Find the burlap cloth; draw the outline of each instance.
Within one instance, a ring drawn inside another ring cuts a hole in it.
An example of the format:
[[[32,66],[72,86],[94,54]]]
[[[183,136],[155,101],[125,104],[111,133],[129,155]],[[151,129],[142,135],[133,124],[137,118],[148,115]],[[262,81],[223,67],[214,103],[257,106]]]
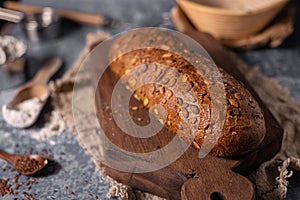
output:
[[[255,68],[249,68],[246,64],[241,61],[234,55],[233,56],[241,63],[237,66],[242,73],[247,75],[246,77],[250,83],[284,129],[284,136],[281,151],[270,161],[263,163],[255,172],[251,174],[250,178],[255,185],[257,199],[283,199],[287,192],[288,179],[293,174],[292,170],[300,170],[300,104],[291,98],[288,91],[280,86],[275,80],[268,78],[263,75]],[[52,91],[52,101],[54,108],[60,112],[69,129],[76,133],[72,115],[72,87],[75,79],[76,73],[84,59],[90,51],[94,45],[98,44],[110,36],[102,32],[87,35],[87,43],[72,69],[67,72],[62,79],[56,81],[50,84]],[[117,182],[105,175],[105,171],[101,167],[101,163],[94,161],[100,172],[111,184],[111,188],[108,194],[108,197],[118,196],[122,199],[161,199],[161,198],[132,189],[129,187]]]

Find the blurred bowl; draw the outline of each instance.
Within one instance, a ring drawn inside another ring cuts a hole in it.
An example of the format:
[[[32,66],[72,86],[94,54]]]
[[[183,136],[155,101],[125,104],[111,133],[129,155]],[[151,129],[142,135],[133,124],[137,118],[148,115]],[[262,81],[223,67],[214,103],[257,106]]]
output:
[[[198,30],[212,34],[215,37],[219,39],[234,39],[243,38],[255,34],[264,28],[282,9],[290,0],[251,0],[253,1],[245,0],[177,0],[178,4],[194,25]]]

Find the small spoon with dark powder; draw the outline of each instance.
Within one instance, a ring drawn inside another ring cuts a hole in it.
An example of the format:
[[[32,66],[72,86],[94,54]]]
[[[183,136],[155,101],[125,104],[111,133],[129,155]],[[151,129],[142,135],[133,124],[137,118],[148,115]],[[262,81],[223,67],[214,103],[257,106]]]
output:
[[[35,154],[31,155],[16,155],[5,153],[7,152],[0,151],[0,158],[5,160],[11,164],[20,174],[28,175],[32,175],[38,172],[44,168],[47,165],[48,161],[46,157],[42,155]]]

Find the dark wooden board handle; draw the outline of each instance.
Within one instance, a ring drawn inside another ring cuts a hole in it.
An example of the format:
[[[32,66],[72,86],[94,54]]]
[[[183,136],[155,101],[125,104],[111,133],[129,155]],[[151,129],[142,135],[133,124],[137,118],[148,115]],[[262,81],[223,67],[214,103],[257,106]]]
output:
[[[252,183],[245,177],[234,172],[228,168],[224,167],[224,163],[218,161],[218,159],[210,158],[205,161],[205,165],[197,164],[194,165],[200,167],[196,170],[197,174],[195,174],[194,178],[190,179],[184,183],[181,189],[181,200],[192,200],[196,199],[207,200],[240,200],[241,198],[249,200],[253,199],[254,195],[254,188]]]

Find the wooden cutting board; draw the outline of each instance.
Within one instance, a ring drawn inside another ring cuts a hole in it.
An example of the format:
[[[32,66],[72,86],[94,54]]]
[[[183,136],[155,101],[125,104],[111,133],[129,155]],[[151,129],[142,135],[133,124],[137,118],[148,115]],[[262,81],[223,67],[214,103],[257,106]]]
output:
[[[226,49],[217,41],[208,34],[201,33],[191,30],[184,32],[193,38],[201,44],[208,52],[218,66],[224,69],[230,74],[245,84],[248,89],[256,99],[262,108],[265,115],[267,131],[266,137],[258,149],[244,156],[233,158],[222,158],[214,157],[209,155],[202,159],[198,158],[198,151],[191,147],[175,162],[164,168],[156,171],[144,173],[124,173],[104,165],[107,174],[116,180],[132,187],[145,191],[170,199],[184,199],[188,200],[201,199],[207,200],[212,199],[221,199],[234,200],[241,199],[245,200],[254,198],[254,189],[253,184],[245,177],[254,170],[262,163],[272,158],[280,150],[283,132],[274,118],[247,81],[245,80],[244,75],[239,72],[237,68],[239,62],[235,56]],[[114,86],[118,80],[108,68],[98,83],[101,85],[97,91],[96,99],[97,111],[99,122],[105,133],[112,143],[116,145],[120,148],[132,152],[147,153],[163,147],[175,136],[170,132],[165,128],[156,135],[148,139],[135,138],[124,133],[120,130],[112,118],[110,106],[111,96]],[[138,110],[136,111],[130,111],[136,123],[144,126],[149,118],[147,110]],[[131,106],[140,105],[133,97],[130,102]],[[104,154],[114,159],[113,153],[108,150]],[[119,163],[127,162],[120,160]],[[145,120],[136,120],[140,118]]]

